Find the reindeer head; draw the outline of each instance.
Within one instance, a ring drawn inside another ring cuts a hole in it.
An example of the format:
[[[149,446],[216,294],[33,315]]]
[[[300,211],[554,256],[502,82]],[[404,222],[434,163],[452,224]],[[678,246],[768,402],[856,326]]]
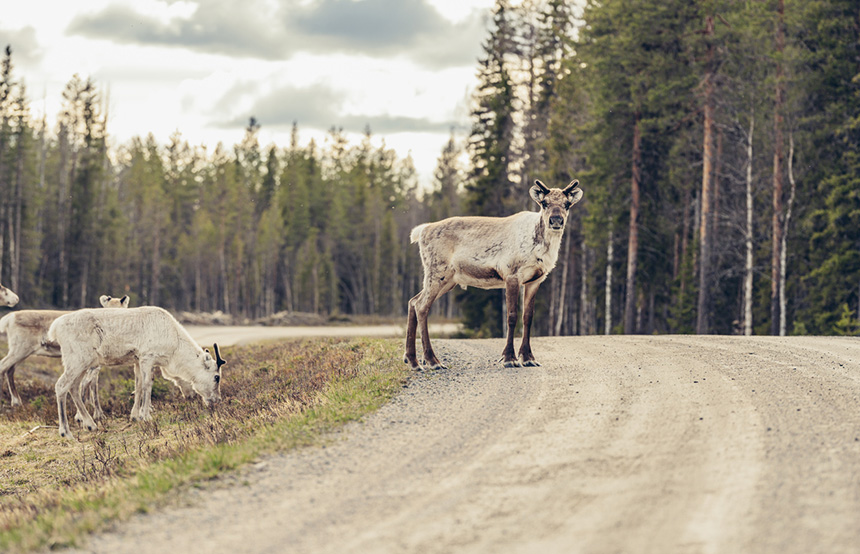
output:
[[[578,180],[571,181],[565,189],[551,189],[547,187],[539,180],[535,180],[535,185],[530,188],[529,193],[531,197],[541,208],[540,214],[547,229],[554,231],[563,231],[570,208],[581,200],[583,193],[578,186]]]
[[[127,308],[129,303],[129,299],[128,295],[125,295],[121,298],[115,298],[111,296],[107,295],[102,295],[100,298],[100,303],[102,307],[109,308]]]
[[[211,407],[221,399],[220,389],[221,373],[221,367],[228,362],[221,358],[219,348],[216,342],[214,346],[215,355],[214,359],[208,349],[204,349],[203,360],[203,371],[196,373],[196,378],[192,385],[195,391],[199,393],[206,404]]]
[[[0,306],[4,306],[13,307],[19,302],[19,298],[14,292],[2,285],[0,285]]]

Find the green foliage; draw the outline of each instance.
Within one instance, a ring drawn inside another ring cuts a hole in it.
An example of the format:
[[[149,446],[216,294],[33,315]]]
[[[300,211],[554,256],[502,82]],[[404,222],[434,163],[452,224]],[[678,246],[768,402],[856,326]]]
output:
[[[838,321],[835,323],[833,328],[834,334],[842,336],[860,336],[860,320],[857,316],[857,312],[849,308],[848,304],[842,304],[842,311]]]
[[[177,310],[222,311],[255,319],[284,309],[321,312],[405,314],[403,282],[417,281],[417,250],[403,248],[404,238],[416,221],[402,215],[407,205],[417,205],[417,182],[410,159],[401,159],[383,144],[377,147],[369,130],[361,144],[350,146],[339,131],[333,131],[331,143],[321,151],[313,141],[301,146],[295,126],[290,147],[260,146],[258,138],[261,123],[252,118],[238,144],[231,148],[219,145],[213,150],[189,146],[177,132],[164,147],[151,136],[135,138],[109,154],[103,100],[94,81],[74,76],[65,89],[57,137],[27,122],[23,88],[14,83],[10,53],[6,60],[0,116],[0,196],[15,199],[0,205],[0,279],[19,293],[25,307],[91,307],[100,294],[130,294],[133,305],[154,304]]]
[[[787,235],[786,301],[789,333],[835,333],[845,307],[860,303],[860,72],[858,64],[860,4],[852,0],[785,0],[781,17],[774,2],[590,0],[579,11],[574,3],[551,0],[515,3],[496,1],[480,56],[465,157],[455,134],[442,151],[430,192],[418,193],[414,167],[367,133],[352,146],[341,129],[333,127],[323,143],[301,143],[296,125],[289,146],[259,145],[260,122],[252,118],[235,145],[210,150],[189,146],[177,132],[164,147],[148,136],[108,151],[104,103],[93,80],[74,76],[65,89],[56,134],[30,119],[26,91],[16,78],[11,50],[5,53],[0,71],[0,276],[19,293],[26,307],[75,307],[92,304],[101,293],[130,294],[135,304],[156,303],[178,310],[225,311],[253,319],[282,310],[305,310],[328,314],[404,314],[406,301],[421,288],[421,264],[408,232],[417,224],[454,215],[505,216],[531,206],[525,189],[534,177],[556,186],[580,178],[586,199],[576,207],[558,265],[539,293],[536,333],[576,333],[605,328],[604,300],[608,241],[614,242],[610,304],[615,325],[624,296],[632,298],[639,332],[690,332],[702,268],[707,268],[710,329],[717,333],[734,333],[744,308],[747,167],[752,189],[752,310],[755,333],[770,332],[772,230],[786,215],[774,212],[773,188],[775,150],[795,144],[792,168],[798,191]],[[714,239],[706,265],[699,258],[705,97],[713,100],[713,219],[707,223]],[[456,294],[471,332],[490,337],[501,332],[499,292],[475,293]],[[628,248],[634,168],[639,176],[638,249]],[[774,44],[777,21],[784,22],[785,46]],[[776,144],[775,122],[782,118],[786,144]],[[455,315],[450,296],[436,308]],[[641,134],[640,152],[633,154],[633,129]],[[776,102],[776,83],[784,83],[785,99]],[[636,274],[626,280],[628,259]]]

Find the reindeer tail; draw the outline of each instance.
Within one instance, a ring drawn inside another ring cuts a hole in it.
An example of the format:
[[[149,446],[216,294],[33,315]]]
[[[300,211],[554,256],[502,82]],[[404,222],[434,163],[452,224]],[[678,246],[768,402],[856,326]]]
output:
[[[422,233],[424,229],[428,224],[425,223],[417,226],[411,231],[410,238],[411,243],[417,243],[420,239]]]

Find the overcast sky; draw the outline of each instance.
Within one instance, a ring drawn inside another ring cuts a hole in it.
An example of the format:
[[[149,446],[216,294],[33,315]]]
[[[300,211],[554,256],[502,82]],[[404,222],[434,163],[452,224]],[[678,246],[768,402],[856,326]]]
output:
[[[343,127],[354,143],[368,124],[380,144],[381,138],[403,158],[410,152],[425,184],[454,125],[462,137],[469,124],[468,98],[476,82],[476,62],[485,34],[485,21],[494,0],[86,0],[24,0],[5,7],[0,22],[0,45],[12,44],[16,76],[25,81],[33,115],[46,113],[52,125],[60,107],[62,90],[73,75],[90,76],[110,95],[108,131],[115,143],[151,133],[164,145],[177,129],[191,144],[237,144],[251,115],[261,123],[260,143],[287,146],[292,123],[297,120],[302,144],[315,137],[320,142],[332,125]]]

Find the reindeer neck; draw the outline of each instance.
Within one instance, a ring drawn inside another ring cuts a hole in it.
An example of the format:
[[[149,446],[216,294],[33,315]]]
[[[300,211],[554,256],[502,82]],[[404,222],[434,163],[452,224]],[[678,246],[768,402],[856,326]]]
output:
[[[534,245],[536,251],[548,256],[554,260],[558,254],[563,236],[563,231],[559,232],[550,231],[544,223],[543,217],[539,217],[534,234]]]

